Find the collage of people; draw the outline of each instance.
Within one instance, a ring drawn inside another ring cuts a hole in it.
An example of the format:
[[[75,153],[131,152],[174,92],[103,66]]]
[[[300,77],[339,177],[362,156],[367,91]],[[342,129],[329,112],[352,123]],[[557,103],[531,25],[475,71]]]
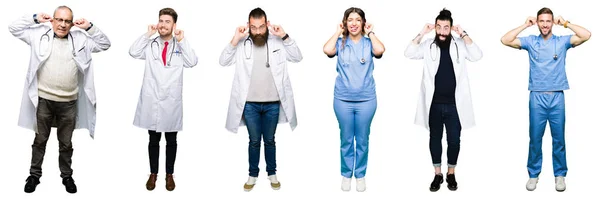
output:
[[[46,198],[51,196],[74,198],[140,197],[149,198],[302,198],[308,197],[359,198],[401,197],[406,198],[523,197],[576,198],[595,194],[592,180],[600,177],[594,169],[600,136],[595,129],[599,80],[600,68],[592,59],[597,45],[592,37],[598,26],[591,8],[578,1],[522,1],[484,2],[467,0],[422,2],[364,1],[299,2],[289,1],[236,2],[157,1],[138,2],[50,1],[21,3],[3,12],[5,27],[3,57],[8,61],[0,79],[4,93],[1,105],[5,142],[0,147],[3,170],[8,172],[0,189],[0,198]]]

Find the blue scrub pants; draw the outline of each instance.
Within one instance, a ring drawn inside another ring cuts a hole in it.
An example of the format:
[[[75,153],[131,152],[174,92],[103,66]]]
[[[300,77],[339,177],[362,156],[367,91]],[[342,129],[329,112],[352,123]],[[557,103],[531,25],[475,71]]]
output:
[[[334,110],[339,124],[341,145],[340,151],[341,161],[341,175],[347,178],[351,178],[354,174],[354,178],[361,178],[365,176],[366,172],[368,159],[369,141],[370,128],[377,106],[377,100],[375,99],[364,101],[343,101],[338,99],[334,99]],[[356,145],[353,143],[356,139]]]
[[[567,172],[566,152],[565,143],[565,104],[563,91],[544,92],[532,91],[530,95],[529,109],[530,113],[529,117],[530,121],[529,137],[530,137],[528,161],[527,167],[530,178],[537,178],[541,172],[542,162],[542,140],[547,122],[549,120],[552,139],[554,176],[566,176]]]

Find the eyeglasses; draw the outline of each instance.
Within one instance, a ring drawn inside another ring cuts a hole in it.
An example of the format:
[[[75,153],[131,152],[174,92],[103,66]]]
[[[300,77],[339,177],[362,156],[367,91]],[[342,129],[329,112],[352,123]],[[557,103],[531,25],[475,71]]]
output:
[[[59,24],[64,22],[65,24],[69,25],[73,24],[73,21],[71,20],[67,20],[60,18],[54,18],[54,19],[58,24],[59,22]]]

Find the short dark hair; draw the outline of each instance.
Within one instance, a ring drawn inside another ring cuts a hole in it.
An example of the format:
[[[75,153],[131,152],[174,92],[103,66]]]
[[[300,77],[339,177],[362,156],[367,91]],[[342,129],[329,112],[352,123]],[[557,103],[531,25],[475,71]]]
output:
[[[173,22],[176,23],[177,21],[178,15],[176,11],[174,9],[170,8],[164,8],[159,11],[159,17],[163,15],[169,15],[173,18]]]
[[[551,14],[552,16],[553,17],[554,17],[553,14],[552,10],[550,8],[544,7],[540,9],[537,13],[537,17],[538,17],[543,14]]]
[[[447,21],[451,21],[450,22],[451,27],[453,24],[453,20],[451,16],[451,12],[445,8],[443,8],[439,13],[439,14],[436,18],[436,23],[437,21],[438,20]]]
[[[260,8],[261,7],[258,7],[254,9],[249,13],[249,17],[248,20],[250,20],[250,18],[259,19],[262,17],[266,18],[265,19],[265,21],[267,21],[267,17],[265,11]]]

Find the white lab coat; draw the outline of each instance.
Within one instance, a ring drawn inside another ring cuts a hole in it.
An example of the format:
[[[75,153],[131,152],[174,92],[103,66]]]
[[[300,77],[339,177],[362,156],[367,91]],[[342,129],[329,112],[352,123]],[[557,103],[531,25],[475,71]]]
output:
[[[269,62],[271,71],[277,90],[280,100],[280,111],[278,123],[289,123],[293,132],[297,125],[294,97],[290,79],[288,75],[287,61],[295,63],[300,62],[303,58],[301,52],[296,43],[291,37],[284,42],[279,37],[269,34],[268,40],[269,54]],[[243,117],[243,112],[250,84],[253,64],[254,63],[250,46],[252,44],[251,40],[246,42],[248,54],[245,54],[244,42],[247,38],[243,38],[235,47],[228,43],[221,55],[219,61],[220,65],[225,66],[236,64],[235,74],[232,86],[226,124],[226,129],[236,134],[239,126],[246,126]],[[245,56],[249,56],[249,59]]]
[[[456,85],[455,96],[457,110],[462,129],[467,129],[475,126],[474,114],[470,92],[470,88],[467,70],[465,62],[468,60],[472,62],[479,61],[482,57],[482,52],[478,46],[474,43],[467,46],[461,38],[456,37],[451,41],[450,48],[450,54],[452,61],[456,79]],[[441,52],[436,44],[430,45],[435,40],[431,38],[422,42],[418,45],[414,45],[411,41],[404,53],[407,58],[414,59],[424,59],[424,64],[421,88],[415,120],[415,124],[422,126],[429,130],[429,113],[433,98],[435,87],[435,76],[438,70]],[[435,56],[434,60],[431,58]],[[457,47],[459,52],[457,53]]]
[[[159,132],[173,132],[183,130],[183,106],[182,99],[183,77],[183,68],[189,68],[193,67],[198,63],[198,59],[194,51],[186,38],[175,44],[173,53],[173,40],[169,40],[166,57],[167,63],[171,58],[171,65],[164,66],[162,58],[162,52],[164,44],[158,36],[153,38],[149,37],[144,34],[134,42],[130,48],[129,53],[133,58],[145,60],[145,72],[133,124],[138,127]]]
[[[27,72],[22,99],[18,126],[25,128],[30,129],[37,133],[37,126],[36,112],[38,104],[38,84],[37,73],[39,69],[48,58],[52,47],[54,33],[49,25],[45,24],[35,24],[32,15],[26,15],[9,25],[9,30],[11,34],[28,44],[31,50],[29,68]],[[95,134],[96,114],[96,99],[94,81],[94,73],[91,53],[95,53],[107,50],[112,45],[107,36],[95,25],[87,32],[75,27],[70,30],[72,37],[68,37],[69,43],[74,45],[76,54],[74,58],[80,74],[78,82],[79,90],[77,104],[77,110],[76,129],[87,129],[93,139]],[[41,38],[46,32],[48,37]]]

